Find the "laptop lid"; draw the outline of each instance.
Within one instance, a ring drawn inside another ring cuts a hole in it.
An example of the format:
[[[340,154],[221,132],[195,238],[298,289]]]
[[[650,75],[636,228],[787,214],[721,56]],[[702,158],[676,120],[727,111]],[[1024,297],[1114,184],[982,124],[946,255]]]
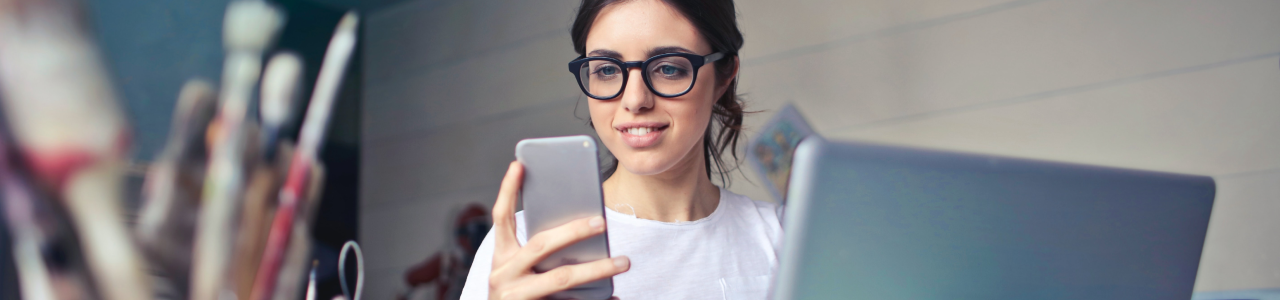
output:
[[[815,136],[806,139],[797,148],[788,190],[789,203],[784,220],[785,242],[774,292],[775,299],[1190,299],[1215,193],[1215,182],[1209,177],[1161,173],[915,149],[854,142],[831,142]]]

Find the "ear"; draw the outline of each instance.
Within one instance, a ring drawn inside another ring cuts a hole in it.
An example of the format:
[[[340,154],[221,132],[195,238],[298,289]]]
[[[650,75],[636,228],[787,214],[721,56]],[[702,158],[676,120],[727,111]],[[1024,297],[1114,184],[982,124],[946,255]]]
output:
[[[727,90],[731,83],[735,80],[739,70],[740,62],[738,56],[734,55],[733,58],[732,71],[729,76],[722,79],[717,77],[717,81],[714,101],[720,99]],[[718,71],[715,75],[719,76]]]

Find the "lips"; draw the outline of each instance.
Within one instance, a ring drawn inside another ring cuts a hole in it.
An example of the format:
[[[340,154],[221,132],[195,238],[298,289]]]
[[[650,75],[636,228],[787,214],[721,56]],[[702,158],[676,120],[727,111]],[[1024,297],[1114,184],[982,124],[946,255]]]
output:
[[[632,122],[615,125],[614,129],[620,133],[625,144],[632,148],[644,148],[652,146],[656,144],[662,135],[669,126],[667,123],[653,122]]]

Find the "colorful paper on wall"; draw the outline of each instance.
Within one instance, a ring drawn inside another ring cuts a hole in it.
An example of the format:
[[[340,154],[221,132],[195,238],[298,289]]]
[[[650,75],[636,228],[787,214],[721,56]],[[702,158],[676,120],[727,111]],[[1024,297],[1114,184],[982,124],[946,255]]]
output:
[[[788,103],[762,127],[760,133],[748,146],[748,160],[759,172],[767,188],[780,205],[785,205],[785,197],[794,149],[803,138],[814,133],[813,129],[806,120],[792,104]]]

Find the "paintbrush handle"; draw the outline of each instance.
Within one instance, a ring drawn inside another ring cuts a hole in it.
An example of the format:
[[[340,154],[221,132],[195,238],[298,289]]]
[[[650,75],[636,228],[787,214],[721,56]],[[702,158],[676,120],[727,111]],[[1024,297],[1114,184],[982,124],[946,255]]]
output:
[[[341,86],[344,74],[354,50],[356,42],[356,26],[359,19],[354,12],[348,12],[340,21],[328,47],[318,76],[299,136],[298,153],[308,157],[315,157],[319,146],[323,141],[334,103]]]
[[[306,190],[310,171],[310,162],[301,160],[301,155],[295,155],[290,167],[286,182],[280,194],[280,204],[271,225],[261,264],[256,275],[250,300],[268,300],[274,292],[278,273],[286,255],[300,198]]]

